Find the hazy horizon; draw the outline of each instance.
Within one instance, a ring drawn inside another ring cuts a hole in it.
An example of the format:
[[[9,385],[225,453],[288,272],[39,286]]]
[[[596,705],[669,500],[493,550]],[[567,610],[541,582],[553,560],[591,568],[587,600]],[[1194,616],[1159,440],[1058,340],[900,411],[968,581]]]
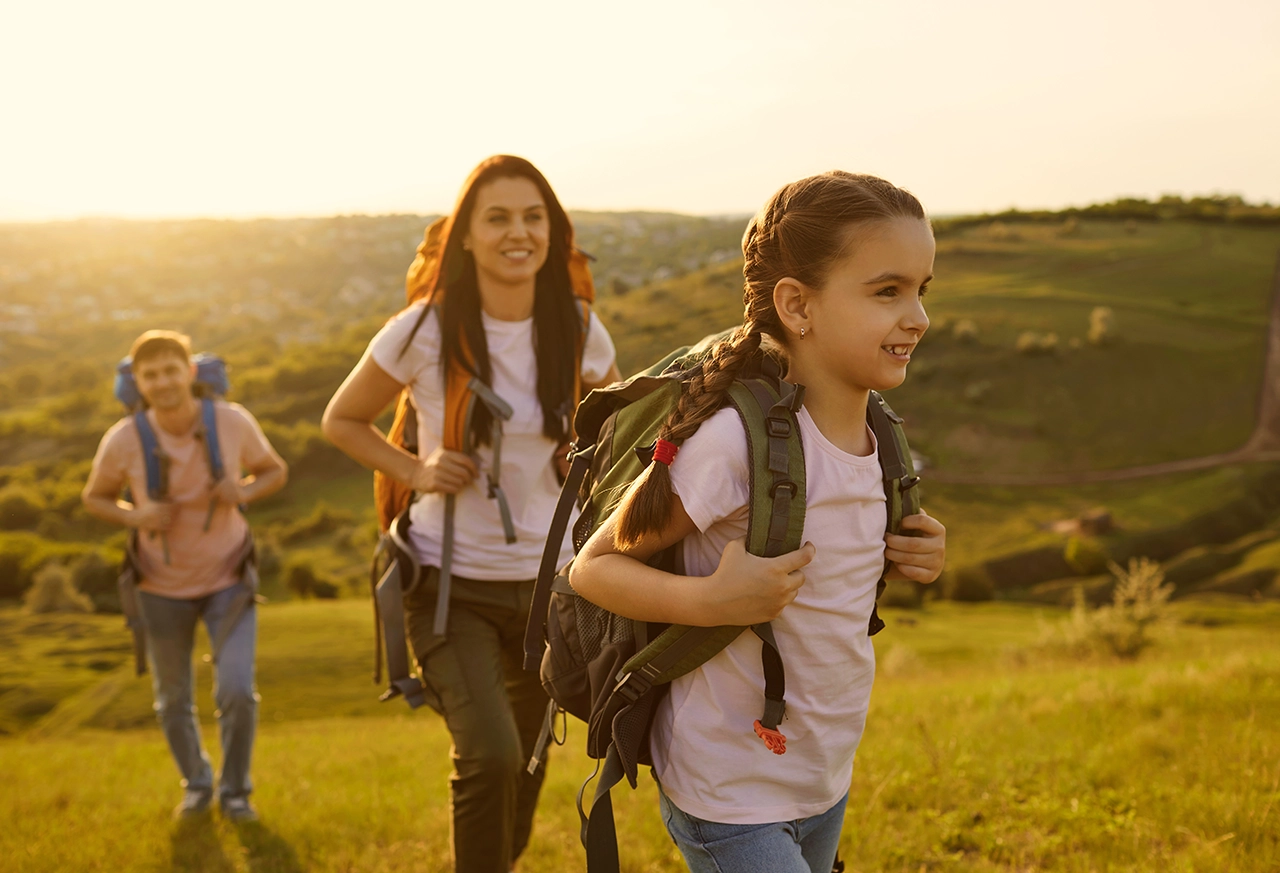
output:
[[[531,8],[509,2],[462,8],[397,0],[358,10],[339,4],[229,2],[213,9],[131,0],[105,7],[82,0],[55,1],[0,12],[7,40],[0,69],[10,87],[0,102],[8,135],[0,146],[0,223],[98,219],[298,218],[447,212],[468,170],[490,153],[517,153],[537,163],[571,211],[750,215],[781,183],[836,167],[881,175],[915,192],[934,216],[1077,206],[1124,197],[1239,195],[1252,202],[1280,202],[1280,112],[1280,3],[1230,0],[1213,5],[1132,1],[1037,5],[982,0],[962,6],[934,1],[890,9],[868,3],[656,2],[642,11],[570,1]]]

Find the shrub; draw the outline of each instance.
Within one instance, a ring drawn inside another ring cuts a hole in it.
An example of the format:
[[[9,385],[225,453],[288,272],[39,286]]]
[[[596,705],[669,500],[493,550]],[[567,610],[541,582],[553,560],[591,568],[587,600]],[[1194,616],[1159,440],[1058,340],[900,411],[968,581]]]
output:
[[[120,572],[118,563],[109,562],[99,551],[84,554],[69,567],[73,585],[77,591],[89,598],[95,611],[117,613],[121,612],[117,584]]]
[[[294,562],[287,566],[285,572],[286,587],[299,598],[305,598],[312,595],[319,580],[313,568],[309,563],[301,562]]]
[[[942,576],[942,593],[945,598],[953,601],[978,602],[991,600],[994,596],[995,586],[984,566],[966,566],[949,571]]]
[[[1101,346],[1108,344],[1114,340],[1114,324],[1113,313],[1110,307],[1100,306],[1095,308],[1090,312],[1088,340],[1092,345]]]
[[[0,529],[10,530],[30,529],[36,526],[45,510],[45,503],[40,494],[33,489],[18,485],[8,485],[0,490]]]
[[[322,579],[317,579],[312,584],[312,592],[313,596],[319,599],[336,599],[339,595],[339,587],[334,583],[330,581]]]
[[[280,541],[288,544],[314,537],[332,534],[351,527],[354,521],[354,514],[333,508],[321,501],[308,516],[286,525],[280,531]]]
[[[952,329],[952,336],[957,342],[967,345],[975,344],[978,340],[979,334],[978,328],[975,322],[969,319],[960,319]]]
[[[1095,539],[1079,536],[1072,536],[1068,540],[1063,553],[1064,558],[1069,566],[1080,576],[1089,576],[1099,574],[1106,570],[1110,559],[1105,549]]]
[[[1015,344],[1016,351],[1021,354],[1028,355],[1047,355],[1056,353],[1059,343],[1059,339],[1056,333],[1039,334],[1032,331],[1024,331],[1018,337]]]
[[[1055,545],[1048,545],[1011,554],[988,561],[983,566],[996,589],[1025,588],[1039,583],[1077,575],[1066,559],[1063,548]]]
[[[35,574],[34,582],[23,598],[25,609],[32,614],[43,614],[59,612],[83,613],[92,611],[93,605],[89,598],[77,591],[72,583],[71,575],[65,566],[51,563],[45,566]]]
[[[1158,625],[1166,620],[1168,600],[1174,587],[1166,584],[1159,563],[1144,557],[1131,559],[1126,569],[1111,562],[1110,569],[1116,580],[1111,603],[1094,609],[1089,608],[1081,588],[1077,586],[1071,615],[1064,625],[1050,630],[1050,642],[1078,654],[1097,651],[1131,660],[1154,643],[1152,632]]]
[[[982,402],[990,392],[992,385],[990,381],[983,380],[966,385],[963,392],[964,399],[972,403],[977,404]]]

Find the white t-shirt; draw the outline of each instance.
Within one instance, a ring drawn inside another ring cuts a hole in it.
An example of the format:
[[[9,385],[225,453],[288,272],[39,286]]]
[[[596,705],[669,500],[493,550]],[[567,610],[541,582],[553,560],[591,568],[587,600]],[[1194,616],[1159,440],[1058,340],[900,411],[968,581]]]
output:
[[[854,756],[862,734],[874,675],[874,651],[867,629],[883,564],[886,509],[882,476],[876,452],[862,458],[839,450],[820,433],[806,409],[798,415],[806,465],[806,513],[804,538],[817,546],[814,560],[805,568],[806,580],[795,599],[772,624],[786,673],[786,717],[778,729],[788,738],[784,756],[771,753],[752,728],[765,703],[760,640],[749,630],[700,668],[676,680],[658,708],[651,736],[651,755],[665,792],[680,809],[701,819],[730,824],[756,824],[808,817],[827,811],[849,790]],[[749,464],[747,438],[737,412],[732,407],[715,413],[683,444],[670,470],[674,487],[699,532],[684,539],[683,554],[687,574],[709,576],[717,566],[726,543],[747,533]]]
[[[508,499],[516,534],[516,543],[506,543],[497,500],[487,497],[487,472],[492,466],[492,447],[484,446],[477,451],[480,476],[456,497],[453,573],[477,580],[527,580],[535,577],[560,489],[552,458],[558,443],[542,434],[543,416],[537,393],[537,366],[533,341],[533,318],[511,323],[482,315],[492,372],[492,389],[513,407],[513,417],[504,423],[501,457],[500,484]],[[444,419],[444,383],[440,367],[440,329],[437,313],[428,314],[404,355],[399,354],[425,303],[414,304],[389,322],[371,341],[367,354],[395,380],[409,386],[417,409],[419,456],[426,457],[441,444]],[[423,494],[411,507],[411,540],[425,566],[440,566],[445,494]],[[582,361],[582,377],[587,384],[603,381],[615,359],[614,345],[602,323],[591,313]],[[571,541],[567,533],[561,556],[561,565],[572,557]]]

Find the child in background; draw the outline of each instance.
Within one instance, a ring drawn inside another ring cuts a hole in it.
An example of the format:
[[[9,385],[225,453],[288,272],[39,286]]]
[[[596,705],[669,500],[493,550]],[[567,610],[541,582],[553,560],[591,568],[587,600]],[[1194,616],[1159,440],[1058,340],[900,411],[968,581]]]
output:
[[[944,566],[945,528],[923,512],[902,521],[915,536],[886,535],[885,495],[874,437],[865,423],[869,393],[901,385],[912,353],[929,324],[922,302],[933,271],[935,245],[929,223],[917,198],[880,178],[836,171],[800,180],[777,191],[744,233],[745,316],[743,326],[712,350],[701,376],[692,380],[660,435],[670,463],[653,463],[635,483],[612,518],[584,546],[571,568],[571,583],[580,595],[611,611],[639,620],[703,626],[771,623],[787,668],[786,755],[774,755],[747,726],[757,717],[762,688],[759,639],[745,633],[703,666],[673,682],[655,714],[650,740],[663,820],[692,871],[829,873],[836,854],[855,753],[863,731],[874,674],[874,652],[867,627],[885,562],[893,562],[888,578],[932,583]],[[763,559],[745,552],[750,464],[745,431],[735,410],[722,407],[731,381],[764,345],[786,356],[789,381],[806,386],[799,422],[806,465],[806,545],[791,554]],[[669,574],[644,563],[654,554],[681,541],[686,575]]]

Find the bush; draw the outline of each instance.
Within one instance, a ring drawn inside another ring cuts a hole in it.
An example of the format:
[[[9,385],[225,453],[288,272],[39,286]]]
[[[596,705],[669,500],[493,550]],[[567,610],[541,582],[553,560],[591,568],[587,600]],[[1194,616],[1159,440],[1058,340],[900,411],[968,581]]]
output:
[[[73,585],[77,591],[89,598],[95,612],[104,612],[117,613],[121,612],[117,583],[120,573],[119,562],[110,562],[99,552],[94,551],[83,555],[70,566],[70,572]]]
[[[1091,310],[1089,322],[1088,340],[1092,345],[1101,346],[1108,344],[1114,340],[1114,324],[1113,313],[1110,307],[1100,306]]]
[[[979,333],[978,327],[974,321],[969,319],[960,319],[952,329],[952,336],[959,343],[967,345],[977,344]]]
[[[1069,566],[1080,576],[1090,576],[1100,574],[1106,570],[1110,559],[1105,549],[1095,539],[1079,536],[1072,536],[1068,540],[1063,553],[1064,558]]]
[[[1025,588],[1039,583],[1078,575],[1066,560],[1063,547],[1048,545],[1008,555],[988,561],[983,567],[996,589]]]
[[[355,516],[348,511],[335,509],[321,501],[308,516],[286,525],[281,530],[279,536],[282,543],[289,544],[314,537],[337,533],[353,526]]]
[[[72,583],[71,575],[65,566],[51,563],[43,567],[35,576],[34,582],[23,598],[25,609],[32,614],[43,614],[61,612],[79,613],[92,612],[93,605],[89,598],[77,591]]]
[[[942,578],[942,593],[946,599],[965,602],[978,602],[991,600],[994,596],[995,586],[984,566],[968,566],[945,572]]]
[[[339,595],[339,587],[334,583],[330,581],[322,579],[316,579],[312,585],[312,592],[313,596],[319,599],[337,599]]]
[[[984,380],[967,384],[963,391],[964,399],[972,403],[977,404],[981,403],[989,393],[992,387],[992,382]]]
[[[312,595],[319,580],[313,568],[309,563],[301,562],[294,562],[287,566],[285,572],[285,586],[299,598],[305,598]]]
[[[30,529],[36,526],[45,510],[45,502],[39,493],[32,489],[18,485],[9,485],[0,490],[0,529],[9,530]]]
[[[1018,337],[1015,344],[1016,351],[1020,354],[1027,355],[1051,355],[1058,351],[1059,339],[1056,333],[1039,334],[1032,331],[1024,331]]]

